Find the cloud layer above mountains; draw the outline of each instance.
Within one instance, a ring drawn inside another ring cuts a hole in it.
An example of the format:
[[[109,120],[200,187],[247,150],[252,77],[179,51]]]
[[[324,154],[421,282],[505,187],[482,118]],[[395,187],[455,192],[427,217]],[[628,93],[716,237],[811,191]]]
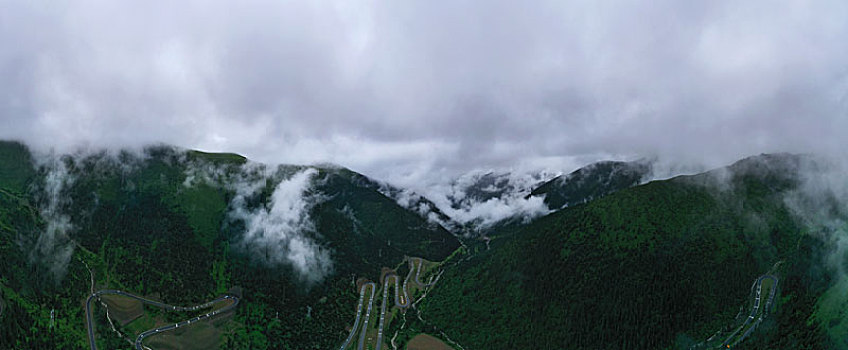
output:
[[[259,161],[274,163],[336,162],[372,176],[407,185],[478,168],[541,167],[564,171],[600,158],[652,155],[719,165],[753,153],[781,151],[838,153],[848,149],[843,132],[848,129],[848,9],[845,1],[714,1],[698,3],[664,0],[648,2],[546,1],[529,4],[503,1],[409,2],[345,1],[188,1],[102,2],[0,1],[0,137],[21,139],[39,147],[62,147],[84,143],[97,146],[128,146],[161,141],[189,148],[239,152]]]

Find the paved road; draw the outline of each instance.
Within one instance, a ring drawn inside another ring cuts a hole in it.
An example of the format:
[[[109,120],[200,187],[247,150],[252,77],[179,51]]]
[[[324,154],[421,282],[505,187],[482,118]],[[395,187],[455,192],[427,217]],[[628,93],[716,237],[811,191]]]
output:
[[[748,317],[741,326],[736,329],[721,345],[722,348],[728,348],[733,347],[750,335],[762,321],[762,320],[767,314],[773,302],[778,282],[778,278],[773,275],[762,275],[755,281],[756,294],[753,307]],[[765,303],[762,313],[758,316],[761,303],[762,281],[767,278],[771,279],[772,283],[768,298]],[[753,320],[753,323],[740,337],[731,342],[739,331],[740,331],[750,324]]]
[[[408,283],[411,277],[412,273],[411,267],[403,283],[401,291],[398,290],[399,277],[395,275],[392,275],[395,281],[395,306],[402,309],[407,307],[411,304],[408,291]],[[402,298],[400,294],[402,290]]]
[[[366,310],[365,316],[357,349],[359,350],[363,350],[368,327],[368,325],[373,304],[373,299],[375,294],[374,292],[376,288],[376,284],[372,282],[368,284],[370,284],[372,288],[372,292],[370,296],[368,306]]]
[[[428,287],[434,284],[434,282],[428,284],[420,281],[420,277],[421,269],[423,264],[423,260],[420,258],[412,258],[410,262],[414,262],[416,259],[418,262],[418,268],[416,274],[415,281],[419,286],[424,287]]]
[[[375,350],[380,350],[381,348],[383,332],[383,328],[385,323],[385,317],[387,301],[388,290],[389,284],[389,280],[393,278],[397,284],[398,277],[395,275],[389,275],[384,278],[383,291],[382,290],[383,297],[381,307],[381,312],[378,327],[377,341]]]
[[[349,335],[344,342],[340,348],[340,350],[347,348],[350,343],[355,336],[357,331],[362,311],[363,304],[366,288],[370,286],[371,288],[371,294],[368,308],[371,309],[370,303],[373,302],[373,297],[375,293],[376,286],[373,282],[369,282],[362,285],[360,289],[360,293],[355,321],[352,329]]]
[[[408,308],[411,304],[411,299],[408,292],[408,284],[415,269],[416,272],[415,283],[424,288],[433,285],[434,281],[428,284],[420,282],[420,276],[423,260],[419,258],[410,258],[409,263],[410,269],[401,289],[399,278],[396,274],[388,274],[384,277],[382,291],[382,299],[380,316],[378,325],[376,350],[381,350],[383,339],[383,333],[388,302],[388,291],[391,281],[394,281],[395,296],[394,305],[401,309]],[[361,332],[357,350],[363,350],[365,345],[365,340],[376,287],[376,283],[371,282],[361,285],[360,294],[354,325],[349,335],[341,346],[340,350],[346,349],[358,331]],[[361,329],[358,328],[361,317],[366,288],[371,286],[371,293],[364,321]],[[417,259],[418,262],[417,271],[414,263]]]
[[[395,300],[395,306],[401,309],[408,308],[411,304],[407,287],[414,268],[414,264],[412,259],[410,259],[410,269],[405,280],[404,281],[402,291],[403,297],[400,296],[399,275],[391,274],[385,276],[383,288],[383,298],[381,308],[381,313],[378,328],[377,342],[375,350],[381,350],[383,339],[383,331],[385,323],[385,316],[387,309],[387,296],[390,283],[390,280],[394,280]],[[416,283],[423,287],[427,286],[417,281],[419,280],[421,266],[422,260],[418,259],[419,263],[418,267],[418,271],[416,275]]]
[[[402,309],[409,307],[411,303],[408,291],[408,284],[411,278],[414,268],[411,259],[409,263],[410,268],[401,288],[400,289],[399,282],[399,276],[392,274],[386,276],[386,283],[390,279],[394,279],[395,295],[395,306]]]
[[[399,300],[398,282],[399,278],[397,275],[392,274],[385,276],[383,287],[383,297],[381,307],[381,312],[378,327],[377,342],[375,350],[380,350],[382,345],[383,335],[383,330],[385,322],[385,316],[388,302],[387,301],[389,281],[393,279],[395,287],[395,306],[402,308],[409,306],[408,292],[404,290],[404,294],[405,298],[402,304]],[[405,289],[407,283],[404,283],[404,289]]]
[[[91,309],[92,302],[96,299],[100,300],[100,296],[109,294],[114,295],[119,295],[135,299],[143,303],[174,312],[193,311],[209,308],[216,304],[227,300],[231,300],[232,304],[196,317],[173,324],[146,331],[140,334],[136,339],[135,346],[137,350],[142,350],[145,348],[142,344],[144,338],[160,333],[168,331],[200,321],[231,310],[235,308],[239,302],[239,298],[232,295],[224,295],[218,298],[203,304],[187,307],[170,305],[118,290],[100,290],[90,295],[86,302],[86,315],[89,339],[91,350],[97,350],[95,339],[94,326]]]

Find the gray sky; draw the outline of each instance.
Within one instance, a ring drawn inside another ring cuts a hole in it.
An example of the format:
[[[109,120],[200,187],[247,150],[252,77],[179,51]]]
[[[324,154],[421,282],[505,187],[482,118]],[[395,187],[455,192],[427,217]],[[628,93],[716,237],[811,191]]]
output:
[[[335,162],[366,174],[402,184],[450,176],[475,168],[546,167],[564,170],[600,158],[651,155],[715,165],[756,153],[780,151],[842,153],[848,144],[848,1],[531,1],[216,1],[0,1],[0,137],[21,139],[38,147],[66,147],[83,143],[93,146],[132,146],[152,142],[164,142],[190,148],[237,152],[260,161],[296,163]]]

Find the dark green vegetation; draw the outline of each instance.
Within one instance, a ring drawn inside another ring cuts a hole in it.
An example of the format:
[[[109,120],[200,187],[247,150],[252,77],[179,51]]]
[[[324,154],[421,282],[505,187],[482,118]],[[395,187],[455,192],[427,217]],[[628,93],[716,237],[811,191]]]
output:
[[[608,161],[594,163],[579,169],[567,175],[557,177],[548,181],[534,189],[528,196],[545,196],[545,204],[552,210],[557,210],[567,206],[571,206],[589,201],[620,190],[634,186],[645,180],[651,172],[651,164],[643,160],[630,162]]]
[[[374,190],[384,194],[389,197],[401,202],[403,207],[430,221],[437,221],[443,223],[448,227],[455,230],[459,229],[460,224],[455,222],[437,207],[435,203],[424,197],[416,194],[411,194],[402,189],[386,183],[381,183],[373,180],[365,176],[345,169],[340,170],[357,186]],[[400,200],[399,198],[405,196],[409,196],[408,200]],[[434,218],[428,218],[431,214]]]
[[[245,197],[245,210],[260,212],[268,207],[277,184],[306,168],[291,166],[268,168],[247,164],[243,156],[178,151],[166,146],[145,149],[143,156],[127,152],[113,154],[99,153],[70,157],[54,157],[43,166],[33,164],[31,153],[18,143],[1,143],[0,148],[0,294],[4,307],[0,322],[0,343],[2,348],[85,348],[87,340],[82,304],[91,289],[88,265],[94,274],[95,289],[110,288],[125,290],[174,304],[188,305],[212,298],[239,286],[243,297],[234,315],[215,327],[226,330],[221,341],[226,349],[328,349],[338,345],[346,334],[345,328],[352,320],[357,295],[350,276],[378,275],[381,267],[395,265],[407,255],[433,260],[445,259],[460,244],[447,230],[429,223],[368,186],[361,185],[361,175],[339,168],[319,168],[306,191],[309,196],[320,199],[307,209],[314,229],[301,233],[327,253],[333,265],[322,279],[304,275],[290,265],[267,258],[276,248],[247,247],[242,243],[246,222],[230,215],[239,180],[257,188]],[[97,313],[97,336],[100,348],[130,348],[110,330],[101,309]],[[59,230],[51,240],[44,239],[49,223],[42,215],[43,208],[54,208],[56,213],[50,220],[65,216],[70,220],[69,230]],[[48,253],[74,251],[66,263],[45,258]],[[129,334],[141,332],[144,328],[132,322],[120,329]],[[147,315],[157,316],[157,310],[146,308]],[[50,309],[57,315],[51,328]],[[46,190],[55,189],[55,197]]]
[[[319,175],[323,180],[317,190],[323,193],[330,194],[330,198],[317,205],[315,218],[319,232],[328,238],[330,245],[337,253],[341,261],[348,261],[351,265],[350,271],[361,275],[378,276],[382,266],[393,266],[402,261],[405,255],[421,257],[428,260],[440,260],[446,257],[459,246],[459,242],[443,228],[428,222],[414,213],[399,206],[393,201],[378,192],[366,183],[367,178],[349,170],[340,168],[323,170]],[[349,216],[355,214],[355,220]]]
[[[837,255],[835,235],[845,233],[845,198],[797,196],[806,175],[822,170],[806,156],[766,155],[745,159],[725,169],[636,186],[650,170],[643,164],[602,162],[541,186],[532,195],[544,194],[550,208],[567,207],[528,224],[515,222],[493,227],[488,246],[481,242],[463,248],[449,232],[382,194],[399,191],[344,168],[284,166],[272,168],[254,164],[239,156],[153,147],[142,153],[97,153],[71,157],[34,156],[21,144],[3,142],[0,151],[0,349],[86,348],[83,302],[93,289],[116,288],[173,304],[190,305],[230,292],[242,297],[236,311],[185,333],[151,337],[148,344],[176,345],[196,337],[219,337],[204,343],[231,349],[332,349],[340,345],[354,319],[357,296],[353,279],[362,277],[378,281],[382,267],[395,267],[405,277],[404,256],[417,256],[434,262],[429,273],[445,270],[419,306],[387,319],[386,341],[398,332],[396,341],[401,347],[418,333],[428,333],[468,349],[627,348],[690,348],[717,333],[731,333],[739,310],[749,307],[750,283],[766,272],[780,277],[774,308],[739,348],[848,348],[844,335],[848,325],[848,279],[839,279],[837,264],[848,271],[848,260]],[[305,207],[310,223],[297,233],[307,245],[318,246],[332,264],[309,268],[310,274],[274,254],[293,247],[244,243],[248,236],[262,240],[302,221],[283,217],[296,211],[286,205]],[[159,323],[190,316],[145,307],[140,317],[116,328],[131,337]],[[277,191],[309,168],[314,174],[298,197],[309,203],[276,203]],[[101,307],[95,309],[98,345],[104,349],[131,347],[112,332]],[[451,221],[423,197],[414,206],[422,205],[446,222]],[[261,231],[249,231],[257,223],[269,226]],[[247,221],[244,216],[261,217],[268,221]]]
[[[631,162],[611,161],[604,161],[593,163],[578,169],[569,174],[556,177],[547,181],[540,183],[526,195],[525,199],[541,196],[548,210],[555,211],[571,206],[588,202],[623,189],[635,186],[649,178],[652,171],[652,163],[646,160],[639,160]],[[529,223],[526,217],[514,216],[502,220],[488,227],[480,227],[474,222],[469,223],[459,229],[472,235],[503,236],[518,233]],[[506,176],[496,176],[489,173],[479,178],[477,183],[467,189],[468,197],[479,201],[495,197],[514,189],[507,181]],[[488,192],[481,190],[487,187],[499,189],[494,192]]]
[[[751,282],[781,261],[776,273],[781,276],[775,311],[742,346],[753,348],[835,348],[839,338],[826,336],[830,322],[819,322],[813,317],[819,296],[833,285],[833,267],[825,262],[831,243],[819,239],[822,227],[801,224],[784,200],[802,181],[798,171],[806,158],[792,155],[755,156],[714,172],[653,182],[614,193],[602,198],[548,215],[509,235],[494,236],[489,250],[476,246],[477,253],[446,271],[439,285],[421,307],[428,326],[425,332],[443,331],[467,349],[583,348],[587,349],[686,348],[701,342],[732,322],[741,306],[747,303]]]
[[[0,168],[0,188],[19,194],[25,192],[27,184],[32,178],[34,174],[34,169],[32,163],[32,159],[30,154],[24,145],[14,142],[0,141],[0,164],[4,164]]]

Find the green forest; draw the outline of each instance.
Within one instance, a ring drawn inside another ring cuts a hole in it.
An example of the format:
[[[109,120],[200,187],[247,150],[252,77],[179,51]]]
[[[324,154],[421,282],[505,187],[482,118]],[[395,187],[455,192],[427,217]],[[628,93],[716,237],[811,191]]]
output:
[[[231,349],[327,349],[338,345],[346,335],[346,326],[352,322],[357,294],[351,276],[378,276],[381,267],[397,265],[406,256],[419,256],[429,260],[443,260],[460,245],[450,233],[403,208],[375,190],[373,184],[364,185],[362,176],[342,168],[319,168],[310,190],[324,199],[309,210],[316,229],[307,233],[329,251],[333,263],[331,272],[320,281],[307,283],[290,265],[269,263],[260,251],[239,247],[245,223],[226,217],[235,191],[224,184],[239,173],[246,160],[237,155],[182,152],[165,146],[146,149],[144,155],[98,153],[75,157],[55,157],[55,161],[63,162],[70,180],[58,195],[66,199],[55,209],[68,216],[73,227],[66,236],[57,236],[55,244],[73,251],[64,272],[55,279],[51,262],[38,255],[39,239],[48,226],[38,209],[47,206],[45,183],[52,175],[49,165],[40,164],[20,143],[0,143],[0,289],[4,307],[0,320],[0,343],[16,349],[84,348],[87,342],[83,303],[90,292],[91,267],[96,289],[120,289],[177,305],[194,305],[226,293],[237,293],[242,299],[233,316],[222,325],[221,347]],[[283,166],[266,171],[271,174],[247,201],[254,209],[267,205],[276,184],[301,167]],[[100,348],[131,348],[110,330],[101,308],[97,314],[97,338]],[[225,181],[200,181],[190,186],[185,185],[192,162],[219,169]],[[180,315],[162,315],[176,322]],[[155,309],[146,308],[149,314],[159,314]],[[51,323],[51,309],[56,317]]]
[[[848,348],[843,332],[847,327],[845,281],[838,278],[839,263],[831,233],[844,231],[845,210],[838,198],[798,198],[805,179],[798,170],[811,161],[807,156],[762,154],[710,172],[639,184],[649,169],[637,164],[607,162],[580,170],[561,180],[546,182],[534,195],[550,194],[564,208],[525,224],[509,220],[487,230],[486,240],[457,236],[383,194],[386,186],[342,167],[265,166],[236,155],[185,151],[166,146],[149,147],[140,154],[127,151],[64,155],[35,155],[19,143],[1,142],[0,155],[0,344],[11,349],[85,348],[88,344],[83,303],[93,290],[118,289],[176,305],[195,305],[229,293],[241,299],[234,311],[195,328],[149,338],[151,344],[182,347],[196,339],[214,337],[204,345],[230,349],[328,349],[338,347],[349,333],[358,301],[357,278],[378,281],[385,268],[394,268],[401,277],[409,272],[403,261],[412,255],[433,262],[428,271],[441,273],[439,281],[415,307],[389,321],[385,329],[401,347],[418,333],[431,334],[464,349],[644,349],[711,348],[708,339],[729,333],[749,306],[752,282],[767,273],[780,277],[775,302],[764,321],[738,346],[755,349],[797,349]],[[313,174],[303,193],[310,225],[301,238],[320,246],[332,262],[317,275],[305,275],[295,264],[281,263],[275,255],[279,247],[245,244],[252,223],[238,214],[271,215],[278,188],[308,169]],[[94,308],[97,345],[103,349],[131,348],[136,335],[157,325],[198,315],[148,308],[127,324],[107,320],[103,306]],[[798,208],[815,208],[826,221],[804,219]],[[423,198],[416,205],[432,205]]]
[[[752,281],[775,267],[781,281],[774,318],[766,320],[744,344],[744,348],[793,349],[845,348],[845,338],[827,331],[839,319],[823,322],[813,315],[824,311],[816,305],[820,295],[833,286],[834,267],[824,261],[832,247],[814,231],[827,228],[804,226],[785,204],[784,196],[799,186],[799,176],[791,171],[797,159],[792,156],[750,158],[721,171],[654,182],[620,191],[600,199],[571,207],[540,219],[517,232],[511,230],[492,238],[491,248],[475,247],[479,251],[445,272],[444,281],[422,305],[424,319],[468,349],[520,348],[627,349],[691,348],[729,325],[747,300]]]

